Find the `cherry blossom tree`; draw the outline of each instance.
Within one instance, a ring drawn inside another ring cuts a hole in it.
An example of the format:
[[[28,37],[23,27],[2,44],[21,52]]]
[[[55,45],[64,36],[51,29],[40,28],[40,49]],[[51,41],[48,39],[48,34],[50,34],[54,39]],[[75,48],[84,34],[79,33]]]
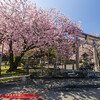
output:
[[[3,35],[2,39],[4,43],[6,48],[5,53],[8,54],[9,58],[10,67],[9,71],[12,71],[16,69],[21,59],[27,51],[36,49],[39,50],[47,50],[48,48],[49,47],[54,48],[55,51],[59,51],[61,55],[61,56],[65,56],[66,52],[68,55],[69,58],[72,54],[73,49],[71,45],[72,45],[74,41],[72,40],[71,36],[75,36],[76,31],[77,33],[81,34],[82,30],[80,28],[80,22],[79,24],[75,23],[72,22],[70,18],[67,17],[59,11],[53,8],[47,9],[38,8],[36,5],[31,2],[27,0],[2,0],[4,1],[0,1],[0,33],[4,34]],[[64,33],[64,31],[71,33],[69,37],[67,33]],[[14,56],[16,56],[15,60],[14,57]]]

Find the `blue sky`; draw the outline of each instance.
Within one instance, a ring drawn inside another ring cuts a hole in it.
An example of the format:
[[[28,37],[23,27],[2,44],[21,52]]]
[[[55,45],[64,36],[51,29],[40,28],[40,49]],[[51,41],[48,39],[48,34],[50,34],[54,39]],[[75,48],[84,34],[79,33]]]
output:
[[[83,32],[88,34],[91,33],[96,33],[100,34],[100,0],[32,0],[33,2],[37,4],[38,7],[47,8],[53,8],[51,7],[58,9],[60,9],[62,13],[63,13],[69,17],[70,16],[74,22],[76,22],[81,21],[82,23],[82,27],[81,27],[83,30]]]

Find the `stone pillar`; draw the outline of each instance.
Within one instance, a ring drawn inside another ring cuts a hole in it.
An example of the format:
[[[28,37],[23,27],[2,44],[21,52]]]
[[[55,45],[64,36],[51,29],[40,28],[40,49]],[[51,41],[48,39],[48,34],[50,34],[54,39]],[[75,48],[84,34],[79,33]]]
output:
[[[99,63],[97,55],[96,43],[97,42],[93,41],[93,52],[94,64],[94,68],[96,72],[98,65],[99,67]]]

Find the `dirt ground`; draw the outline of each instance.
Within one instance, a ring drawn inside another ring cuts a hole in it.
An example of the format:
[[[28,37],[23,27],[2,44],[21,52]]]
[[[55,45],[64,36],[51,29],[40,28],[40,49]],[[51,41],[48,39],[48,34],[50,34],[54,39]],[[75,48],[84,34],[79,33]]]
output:
[[[36,85],[37,83],[36,84],[32,81],[27,82],[29,83],[24,83],[20,81],[18,82],[12,82],[8,83],[0,84],[0,91],[1,95],[3,93],[37,93],[42,94],[42,95],[44,99],[45,100],[100,100],[100,88],[66,88],[68,89],[64,88],[58,89],[57,86],[61,86],[65,85],[62,83],[65,81],[60,81],[59,79],[59,82],[55,81],[56,82],[52,81],[50,83],[46,82],[47,85],[48,83],[48,88],[45,84],[44,86],[45,83],[42,81],[43,82],[39,81],[38,84],[39,85]],[[52,87],[55,86],[56,86],[56,88],[52,88],[51,89],[51,84],[53,85]],[[99,83],[100,81],[100,80],[96,81],[95,82]],[[76,83],[78,83],[81,81],[77,81]],[[71,82],[70,79],[69,81]],[[74,82],[75,84],[75,80]],[[91,81],[90,82],[91,84]]]

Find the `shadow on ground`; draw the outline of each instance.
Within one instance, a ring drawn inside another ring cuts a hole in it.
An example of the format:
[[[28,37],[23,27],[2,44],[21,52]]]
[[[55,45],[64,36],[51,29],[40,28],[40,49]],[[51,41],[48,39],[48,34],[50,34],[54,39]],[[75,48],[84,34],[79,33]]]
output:
[[[27,83],[24,83],[20,81],[18,82],[13,82],[2,84],[0,86],[0,93],[38,93],[43,95],[44,99],[45,100],[100,100],[100,89],[94,88],[62,88],[64,89],[60,88],[57,88],[57,86],[61,86],[61,87],[68,84],[68,81],[71,83],[69,84],[73,84],[71,82],[71,80],[67,80],[67,81],[63,82],[62,80],[57,81],[53,80],[49,81],[51,80],[41,80],[37,81],[39,80],[32,81],[34,80],[31,80],[27,81]],[[100,80],[97,81],[99,82],[95,81],[99,84]],[[75,80],[74,83],[75,85]],[[77,82],[76,83],[77,85]]]

